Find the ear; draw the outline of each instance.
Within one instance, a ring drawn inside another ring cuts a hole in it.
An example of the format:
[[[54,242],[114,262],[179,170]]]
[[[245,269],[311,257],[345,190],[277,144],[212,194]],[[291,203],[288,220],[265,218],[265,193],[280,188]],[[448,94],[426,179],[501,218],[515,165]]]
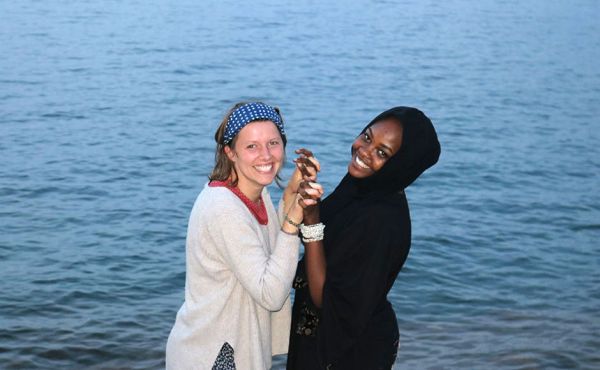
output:
[[[236,154],[231,148],[229,145],[227,145],[224,147],[224,151],[228,158],[233,162],[235,162]]]

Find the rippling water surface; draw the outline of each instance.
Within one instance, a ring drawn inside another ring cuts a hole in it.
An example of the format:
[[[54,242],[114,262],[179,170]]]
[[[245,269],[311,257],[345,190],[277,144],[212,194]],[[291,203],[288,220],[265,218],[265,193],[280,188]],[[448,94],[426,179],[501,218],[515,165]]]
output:
[[[444,149],[439,163],[407,191],[412,210],[414,238],[410,257],[390,296],[398,315],[402,339],[396,369],[539,369],[600,368],[600,134],[598,119],[600,115],[600,4],[596,1],[396,1],[306,2],[160,1],[38,1],[0,2],[0,317],[0,367],[8,369],[67,368],[114,369],[162,369],[165,342],[184,294],[184,242],[188,213],[211,168],[214,146],[210,136],[227,108],[237,100],[256,98],[280,106],[287,122],[290,148],[312,147],[323,163],[322,181],[330,192],[343,174],[352,139],[371,117],[393,105],[413,105],[425,110],[435,123]]]

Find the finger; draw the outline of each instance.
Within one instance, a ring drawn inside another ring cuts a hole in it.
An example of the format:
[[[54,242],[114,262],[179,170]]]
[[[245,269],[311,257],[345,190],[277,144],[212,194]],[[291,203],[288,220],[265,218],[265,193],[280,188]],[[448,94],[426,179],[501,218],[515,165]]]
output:
[[[297,196],[297,202],[304,210],[308,205],[313,205],[317,203],[317,200],[313,199],[311,195],[305,192],[299,192]]]
[[[303,199],[302,201],[303,205],[300,205],[304,208],[311,206],[317,205],[318,201],[314,199]]]
[[[312,161],[307,158],[298,158],[295,162],[299,167],[304,175],[307,176],[316,176],[316,175],[319,170],[319,168]]]
[[[302,192],[303,194],[303,199],[306,200],[310,200],[310,199],[318,201],[320,200],[323,194],[322,192],[316,189],[307,189]]]
[[[295,152],[300,155],[300,158],[306,159],[312,162],[315,167],[319,170],[320,170],[320,163],[316,158],[312,152],[306,149],[302,148],[295,151]]]
[[[306,200],[298,193],[296,199],[297,199],[296,202],[304,209],[306,206],[304,201]]]
[[[309,191],[303,191],[301,200],[317,200],[320,198],[318,192],[316,192],[313,190]],[[315,192],[313,193],[311,195],[311,192]]]
[[[320,163],[317,159],[316,157],[312,156],[307,158],[305,158],[309,161],[310,161],[312,166],[318,171],[320,171],[321,167],[320,168]]]
[[[319,183],[313,182],[303,182],[300,184],[304,184],[299,188],[305,194],[305,199],[308,194],[311,198],[316,199],[320,198],[324,193],[324,189],[323,188]]]
[[[314,157],[310,158],[303,157],[299,157],[293,160],[296,163],[302,163],[306,165],[308,167],[312,167],[316,169],[319,163]]]
[[[303,192],[309,196],[314,199],[315,196],[319,196],[320,195],[320,191],[316,189],[310,188],[305,189]],[[303,198],[307,198],[307,197],[303,195]]]
[[[302,156],[300,156],[292,160],[295,163],[303,163],[307,165],[307,166],[311,166],[316,168],[317,166],[318,161],[313,157],[309,158]]]
[[[299,192],[305,189],[310,188],[312,187],[309,185],[309,181],[301,181],[298,186]]]
[[[296,162],[296,169],[302,177],[303,178],[307,176],[313,177],[312,176],[310,172],[303,163],[295,161],[293,162]]]
[[[299,191],[300,199],[307,199],[311,198],[311,195],[304,189],[302,189]]]
[[[305,177],[310,177],[311,175],[311,173],[307,167],[304,163],[300,163],[299,167],[301,172],[304,178]]]
[[[311,181],[303,181],[299,183],[299,188],[315,189],[322,190],[323,188],[321,184],[317,182]]]
[[[321,192],[323,192],[323,188],[321,184],[314,182],[308,182],[308,185],[313,189],[317,190]]]
[[[313,152],[305,148],[300,148],[295,151],[296,153],[302,155],[306,157],[313,157]]]

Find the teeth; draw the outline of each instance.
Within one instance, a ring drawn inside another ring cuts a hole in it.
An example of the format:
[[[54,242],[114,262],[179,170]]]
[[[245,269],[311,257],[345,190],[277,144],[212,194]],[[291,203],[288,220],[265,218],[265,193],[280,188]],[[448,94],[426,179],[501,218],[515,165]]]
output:
[[[273,166],[272,164],[270,165],[259,165],[254,167],[259,171],[264,172],[270,172]]]
[[[365,164],[358,156],[356,154],[355,161],[358,165],[360,167],[365,169],[369,169],[370,167]]]

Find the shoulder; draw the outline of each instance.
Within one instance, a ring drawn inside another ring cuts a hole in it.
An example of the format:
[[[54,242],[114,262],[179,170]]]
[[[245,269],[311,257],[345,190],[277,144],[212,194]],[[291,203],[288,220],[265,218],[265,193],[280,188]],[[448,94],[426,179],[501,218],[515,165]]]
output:
[[[192,209],[192,218],[203,224],[212,225],[216,224],[220,225],[244,222],[248,213],[244,204],[235,194],[225,187],[211,187],[206,185],[197,198]]]
[[[203,210],[211,210],[209,211],[228,209],[238,209],[242,208],[243,204],[232,191],[224,187],[212,187],[207,184],[200,193],[197,198],[195,203],[195,207],[199,207]]]
[[[363,200],[360,206],[356,208],[355,215],[360,221],[375,225],[380,228],[390,227],[410,221],[409,208],[404,194],[395,194],[386,197],[367,199]]]
[[[353,214],[345,218],[347,224],[342,226],[338,222],[337,226],[341,226],[341,231],[338,235],[343,235],[341,240],[345,240],[352,245],[345,248],[352,249],[356,248],[356,253],[370,253],[375,250],[386,251],[409,245],[411,237],[411,224],[409,211],[406,202],[401,198],[387,198],[373,199],[361,202],[360,206],[354,208]]]

